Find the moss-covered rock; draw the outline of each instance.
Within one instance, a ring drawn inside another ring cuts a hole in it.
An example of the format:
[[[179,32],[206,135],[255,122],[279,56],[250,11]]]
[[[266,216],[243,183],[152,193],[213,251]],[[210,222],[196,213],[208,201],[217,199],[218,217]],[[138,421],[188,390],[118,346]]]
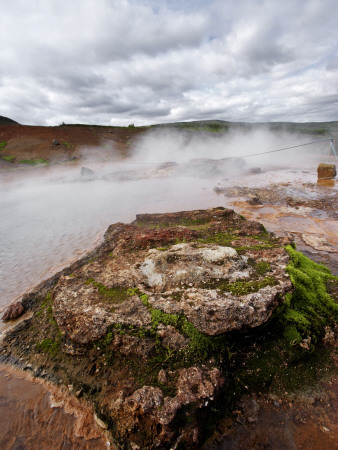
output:
[[[33,310],[34,316],[9,333],[3,342],[2,354],[24,359],[34,366],[43,367],[50,377],[75,388],[96,405],[97,413],[108,425],[116,441],[124,448],[169,448],[179,442],[189,448],[197,448],[210,429],[210,420],[218,415],[217,401],[228,409],[243,390],[263,390],[274,385],[276,389],[284,386],[289,374],[319,354],[315,351],[337,314],[337,306],[326,290],[327,283],[335,284],[336,280],[325,267],[317,265],[288,245],[290,241],[268,233],[258,222],[246,221],[232,211],[222,208],[212,210],[137,216],[137,220],[130,225],[116,224],[108,227],[104,242],[90,254],[44,283],[22,299],[23,310]]]

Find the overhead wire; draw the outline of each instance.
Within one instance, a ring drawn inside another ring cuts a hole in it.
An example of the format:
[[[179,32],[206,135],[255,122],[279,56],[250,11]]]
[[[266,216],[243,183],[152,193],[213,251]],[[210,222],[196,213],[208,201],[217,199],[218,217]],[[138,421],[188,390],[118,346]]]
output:
[[[321,142],[330,141],[334,139],[329,138],[325,138],[325,139],[314,141],[302,144],[300,144],[288,147],[262,152],[251,154],[245,155],[241,155],[241,157],[247,157],[261,155],[266,154],[283,151],[293,149],[299,147],[305,146]]]
[[[246,158],[249,157],[261,155],[278,152],[284,151],[288,150],[318,143],[328,141],[335,141],[336,139],[329,138],[325,138],[325,139],[318,140],[306,143],[296,145],[288,147],[261,152],[251,154],[243,155],[239,155],[238,157]],[[152,165],[163,164],[163,162],[126,162],[128,163],[124,163],[124,165]]]

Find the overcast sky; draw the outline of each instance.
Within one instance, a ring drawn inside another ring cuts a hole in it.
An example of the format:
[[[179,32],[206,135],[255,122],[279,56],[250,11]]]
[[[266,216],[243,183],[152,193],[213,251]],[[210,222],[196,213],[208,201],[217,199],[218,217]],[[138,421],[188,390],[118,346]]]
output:
[[[0,0],[0,114],[24,124],[57,125],[61,123],[91,123],[110,125],[141,125],[154,123],[210,119],[253,122],[268,121],[321,121],[338,120],[338,9],[336,0],[186,0],[138,0]]]

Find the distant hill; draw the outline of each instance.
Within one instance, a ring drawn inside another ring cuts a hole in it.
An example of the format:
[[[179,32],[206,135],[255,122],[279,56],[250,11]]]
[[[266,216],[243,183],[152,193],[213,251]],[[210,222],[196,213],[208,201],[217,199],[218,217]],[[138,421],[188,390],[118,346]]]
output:
[[[324,122],[309,122],[305,123],[285,122],[258,122],[254,123],[238,122],[232,122],[221,120],[202,120],[200,121],[178,122],[152,125],[152,127],[159,128],[170,128],[183,129],[193,131],[220,133],[225,133],[231,130],[247,131],[251,131],[263,128],[274,132],[283,131],[290,133],[310,135],[313,136],[338,138],[338,121]]]
[[[15,121],[6,117],[2,116],[0,116],[0,125],[14,124],[18,124],[19,123]]]

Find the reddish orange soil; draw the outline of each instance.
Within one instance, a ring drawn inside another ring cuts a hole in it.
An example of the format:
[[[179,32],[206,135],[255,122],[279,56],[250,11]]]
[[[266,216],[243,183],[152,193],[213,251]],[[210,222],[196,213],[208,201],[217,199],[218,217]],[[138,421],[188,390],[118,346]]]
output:
[[[2,125],[0,128],[0,142],[7,142],[6,147],[0,153],[0,168],[4,170],[18,166],[23,166],[20,161],[25,160],[44,159],[51,163],[67,162],[75,158],[79,158],[83,149],[87,148],[99,151],[101,157],[106,157],[116,151],[121,155],[125,155],[128,151],[131,142],[135,140],[136,136],[142,134],[146,129],[130,127],[125,128],[75,125],[71,126],[67,125],[54,127],[26,126],[22,125]],[[8,156],[14,156],[15,160],[8,162],[2,158]],[[61,145],[52,145],[54,139],[58,140]]]

